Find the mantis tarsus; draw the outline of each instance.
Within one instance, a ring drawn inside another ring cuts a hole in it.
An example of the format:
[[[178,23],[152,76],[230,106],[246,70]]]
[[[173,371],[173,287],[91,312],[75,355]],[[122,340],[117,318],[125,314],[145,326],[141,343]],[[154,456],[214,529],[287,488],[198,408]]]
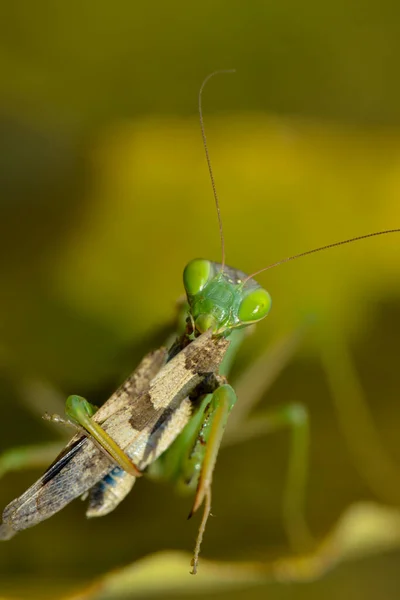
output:
[[[17,532],[47,519],[75,498],[84,494],[89,494],[88,517],[102,516],[113,510],[129,492],[138,477],[147,472],[154,477],[168,477],[195,491],[191,515],[204,503],[204,511],[195,548],[192,573],[196,573],[201,543],[211,505],[211,487],[214,468],[228,416],[236,401],[236,394],[226,380],[232,357],[247,327],[258,322],[268,314],[271,304],[270,295],[252,278],[265,270],[306,255],[366,238],[400,231],[396,229],[374,232],[300,253],[263,268],[250,276],[225,264],[225,248],[219,204],[205,136],[201,102],[204,85],[216,72],[206,78],[200,89],[199,106],[201,129],[218,217],[222,250],[222,263],[216,263],[201,259],[192,260],[185,268],[184,281],[188,305],[185,328],[169,350],[161,349],[145,357],[136,370],[98,411],[80,396],[69,396],[66,409],[69,423],[78,429],[77,433],[40,479],[20,497],[6,507],[0,529],[0,539],[9,539]],[[304,426],[304,414],[298,410],[281,410],[276,417],[276,427],[291,423],[295,428]],[[299,515],[292,523],[298,539],[307,537],[307,531]],[[61,417],[53,416],[51,420],[62,421]]]

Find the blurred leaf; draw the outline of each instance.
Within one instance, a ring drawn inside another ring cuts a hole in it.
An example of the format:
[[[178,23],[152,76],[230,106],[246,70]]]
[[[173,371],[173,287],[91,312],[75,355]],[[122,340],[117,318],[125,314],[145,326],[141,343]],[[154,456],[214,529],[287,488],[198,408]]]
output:
[[[115,571],[100,578],[83,591],[67,597],[63,600],[120,600],[139,597],[206,592],[260,584],[271,581],[306,581],[321,577],[331,568],[346,560],[361,559],[366,556],[398,547],[400,543],[400,511],[370,503],[360,503],[352,506],[343,514],[333,531],[320,546],[317,553],[307,556],[283,558],[272,562],[235,563],[201,560],[198,576],[189,576],[188,572],[191,558],[190,554],[175,552],[161,552],[145,558],[127,567]]]

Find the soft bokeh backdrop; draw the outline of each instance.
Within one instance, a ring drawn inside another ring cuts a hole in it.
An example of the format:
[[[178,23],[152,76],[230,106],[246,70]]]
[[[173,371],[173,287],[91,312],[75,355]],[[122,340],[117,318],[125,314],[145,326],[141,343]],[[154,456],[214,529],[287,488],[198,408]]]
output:
[[[354,3],[280,2],[203,2],[197,6],[177,1],[139,5],[128,1],[49,2],[41,0],[3,5],[0,26],[0,287],[0,451],[18,445],[60,439],[60,431],[39,420],[48,400],[31,392],[40,381],[65,396],[75,392],[101,403],[147,350],[162,343],[182,289],[181,274],[186,261],[197,256],[220,260],[217,222],[198,124],[197,95],[202,79],[214,69],[235,67],[238,74],[216,77],[205,90],[204,107],[207,133],[221,204],[229,263],[249,273],[293,253],[371,231],[400,226],[400,87],[397,67],[400,62],[400,8],[394,0]],[[363,499],[400,506],[400,476],[393,461],[400,461],[398,340],[400,333],[400,234],[370,240],[297,261],[262,274],[260,280],[274,297],[271,315],[247,342],[236,367],[240,373],[265,347],[306,326],[301,345],[262,402],[262,408],[295,400],[309,406],[312,438],[306,514],[316,538],[322,539],[348,507]],[[64,594],[118,566],[165,549],[191,550],[197,524],[185,521],[190,504],[168,488],[141,480],[129,498],[109,517],[88,523],[79,500],[50,520],[0,546],[0,595],[46,598]],[[216,472],[212,518],[204,541],[205,558],[244,561],[275,559],[291,554],[280,519],[288,435],[258,438],[221,451]],[[397,598],[400,551],[392,550],[341,567],[316,583],[266,586],[237,592],[235,597],[306,598],[334,597]],[[9,474],[0,481],[1,507],[25,490],[42,471]],[[181,591],[185,592],[188,569],[182,569]],[[163,577],[155,567],[148,579]],[[207,597],[219,597],[217,584]]]

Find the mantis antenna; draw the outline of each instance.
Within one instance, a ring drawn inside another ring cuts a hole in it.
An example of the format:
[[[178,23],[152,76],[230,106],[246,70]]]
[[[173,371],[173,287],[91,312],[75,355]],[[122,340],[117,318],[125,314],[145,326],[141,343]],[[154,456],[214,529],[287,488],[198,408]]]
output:
[[[277,266],[302,257],[315,253],[339,246],[351,243],[365,239],[377,236],[400,232],[400,227],[395,229],[384,230],[362,235],[351,238],[337,242],[333,243],[297,254],[292,256],[287,257],[269,265],[255,272],[247,277],[242,283],[246,283],[250,279],[269,269],[273,268]]]
[[[217,70],[209,74],[204,80],[200,88],[198,100],[199,106],[199,115],[202,138],[210,178],[214,197],[218,220],[220,236],[222,257],[221,264],[221,270],[223,270],[225,265],[225,244],[221,214],[219,200],[216,188],[208,147],[204,124],[202,105],[202,94],[205,86],[211,78],[216,75],[223,74],[235,73],[236,69],[226,69],[222,70]],[[308,255],[327,250],[336,247],[373,237],[383,235],[394,233],[400,233],[400,228],[384,230],[362,235],[319,247],[294,255],[287,257],[269,265],[249,275],[243,282],[244,285],[247,281],[265,271],[280,265]]]
[[[208,75],[204,80],[200,88],[198,101],[199,103],[199,114],[201,131],[204,149],[209,173],[214,197],[218,220],[220,236],[222,257],[221,262],[222,270],[224,269],[225,263],[225,244],[219,200],[218,197],[212,168],[210,159],[205,131],[202,107],[202,95],[204,87],[211,78],[218,74],[235,73],[235,69],[227,69],[223,70],[217,70]]]

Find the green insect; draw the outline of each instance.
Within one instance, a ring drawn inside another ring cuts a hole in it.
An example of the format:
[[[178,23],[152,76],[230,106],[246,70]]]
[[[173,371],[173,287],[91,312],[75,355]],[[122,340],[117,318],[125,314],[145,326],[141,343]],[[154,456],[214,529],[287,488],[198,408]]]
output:
[[[0,539],[9,539],[17,532],[47,519],[77,497],[87,495],[89,499],[87,517],[107,515],[125,498],[138,478],[145,474],[155,478],[169,479],[178,486],[194,491],[194,500],[190,516],[204,503],[204,511],[198,534],[192,564],[192,573],[196,573],[201,543],[211,507],[211,490],[214,468],[227,421],[237,399],[235,391],[226,381],[233,358],[248,328],[266,317],[271,307],[271,295],[252,278],[262,272],[285,262],[323,250],[366,238],[400,231],[396,229],[376,232],[321,247],[289,257],[262,269],[250,276],[225,264],[225,251],[221,215],[205,135],[201,102],[203,89],[208,80],[219,71],[208,76],[202,84],[199,95],[200,124],[219,222],[222,251],[221,264],[201,259],[193,260],[186,266],[183,277],[187,298],[187,304],[184,328],[168,350],[162,348],[146,356],[134,372],[99,410],[80,396],[69,396],[66,407],[67,423],[77,429],[76,434],[40,479],[21,496],[10,503],[3,512],[3,522],[0,528]],[[294,450],[304,458],[307,441],[307,425],[304,411],[297,406],[279,409],[271,420],[271,428],[290,426],[296,432],[298,443]],[[292,526],[300,536],[307,537],[307,530],[299,507],[292,507]],[[51,420],[65,422],[61,417],[52,415]],[[301,496],[293,494],[294,502]]]

